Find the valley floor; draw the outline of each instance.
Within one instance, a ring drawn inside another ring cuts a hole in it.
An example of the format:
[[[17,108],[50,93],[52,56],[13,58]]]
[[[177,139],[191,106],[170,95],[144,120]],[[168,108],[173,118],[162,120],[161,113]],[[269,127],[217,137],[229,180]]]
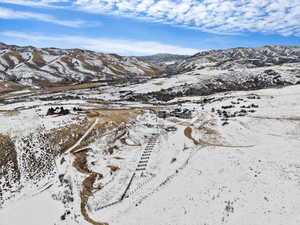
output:
[[[30,102],[24,106],[18,102],[1,106],[0,118],[1,122],[0,133],[9,136],[14,141],[20,177],[10,189],[2,184],[0,188],[2,192],[0,206],[0,225],[42,224],[47,225],[103,224],[118,225],[218,225],[259,225],[264,224],[281,225],[298,225],[300,221],[300,150],[300,85],[283,88],[221,93],[203,97],[186,97],[174,99],[171,105],[116,101],[111,102],[79,100],[44,101],[38,100]],[[191,117],[183,118],[172,116],[165,118],[157,117],[159,111],[169,112],[178,109],[191,111]],[[53,161],[46,148],[49,144],[46,137],[51,137],[58,132],[60,139]],[[45,116],[50,106],[62,106],[71,110],[71,114]],[[27,137],[29,145],[33,143],[35,153],[29,158],[22,137]],[[49,161],[43,167],[45,174],[39,174],[37,163],[32,159]],[[41,138],[35,136],[37,132],[46,134]],[[83,111],[73,111],[73,107],[80,107]],[[25,166],[33,166],[32,172]]]

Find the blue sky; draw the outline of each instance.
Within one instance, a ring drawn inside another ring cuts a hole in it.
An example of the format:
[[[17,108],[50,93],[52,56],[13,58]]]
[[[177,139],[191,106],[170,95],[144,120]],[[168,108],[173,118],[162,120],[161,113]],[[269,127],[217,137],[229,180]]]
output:
[[[253,47],[267,45],[300,45],[300,0],[295,0],[0,0],[0,41],[10,44],[25,45],[31,45],[39,47],[81,48],[104,52],[116,53],[123,55],[148,55],[158,53],[193,54],[201,50],[220,49],[235,47]]]

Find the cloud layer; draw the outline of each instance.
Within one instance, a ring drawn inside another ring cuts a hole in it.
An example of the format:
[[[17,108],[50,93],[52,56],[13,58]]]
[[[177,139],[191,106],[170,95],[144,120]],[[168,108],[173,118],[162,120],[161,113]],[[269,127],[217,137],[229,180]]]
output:
[[[54,47],[66,48],[70,48],[73,46],[80,48],[92,50],[100,52],[113,53],[117,53],[123,55],[149,55],[159,53],[184,54],[191,55],[200,51],[197,49],[187,48],[155,42],[148,42],[129,40],[114,39],[104,38],[90,38],[78,36],[53,36],[37,34],[29,34],[20,32],[8,31],[0,32],[0,37],[8,37],[16,43],[24,41],[25,42],[36,46],[47,47],[42,43],[47,43],[47,46],[51,45]]]
[[[204,0],[200,1],[194,0],[119,0],[76,0],[75,5],[80,9],[96,13],[108,13],[139,18],[142,19],[183,26],[208,32],[225,34],[228,33],[255,32],[277,33],[283,35],[300,35],[300,0]]]
[[[46,22],[52,23],[65,26],[74,27],[79,27],[88,24],[86,21],[78,20],[61,20],[54,17],[50,15],[46,14],[36,13],[24,11],[17,11],[6,8],[0,7],[0,19],[31,19]]]
[[[200,30],[206,32],[226,34],[248,32],[276,33],[287,36],[292,35],[300,36],[300,0],[0,0],[0,2],[36,6],[61,7],[94,13],[111,14],[128,17],[174,25]]]

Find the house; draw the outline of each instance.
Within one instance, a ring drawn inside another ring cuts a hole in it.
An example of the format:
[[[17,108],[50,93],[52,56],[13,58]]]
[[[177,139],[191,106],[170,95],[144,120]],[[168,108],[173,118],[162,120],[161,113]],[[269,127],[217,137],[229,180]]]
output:
[[[169,132],[170,131],[176,131],[177,129],[177,128],[173,126],[170,126],[164,129]]]
[[[178,108],[174,109],[174,110],[170,112],[164,111],[159,111],[157,114],[158,117],[161,118],[165,119],[165,118],[169,117],[173,117],[185,119],[191,119],[192,117],[192,111],[188,109],[185,109]]]
[[[165,111],[159,111],[157,114],[157,115],[159,118],[163,118],[164,119],[168,117],[168,113]]]

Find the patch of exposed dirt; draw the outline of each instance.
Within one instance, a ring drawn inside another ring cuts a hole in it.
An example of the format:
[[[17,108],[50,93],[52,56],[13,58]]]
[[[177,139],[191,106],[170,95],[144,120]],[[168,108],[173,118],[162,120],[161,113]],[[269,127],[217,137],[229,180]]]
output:
[[[69,85],[60,86],[52,87],[45,88],[45,91],[43,91],[43,94],[47,94],[51,93],[62,92],[73,90],[85,89],[94,88],[107,85],[104,83],[101,82],[97,83],[87,83],[83,84]]]
[[[87,152],[89,149],[84,150],[86,151],[81,151],[73,154],[75,157],[75,161],[74,159],[73,165],[77,170],[78,172],[89,175],[83,180],[82,185],[82,190],[80,194],[81,200],[81,205],[80,205],[82,216],[83,216],[85,220],[94,225],[108,225],[107,223],[99,222],[96,221],[91,218],[88,213],[87,206],[88,200],[90,196],[92,196],[95,191],[98,191],[102,189],[102,186],[100,185],[96,187],[94,185],[96,181],[103,178],[103,175],[100,173],[94,172],[89,169],[87,165],[87,159],[88,155]]]
[[[254,145],[241,146],[239,145],[230,145],[214,143],[210,143],[200,139],[198,141],[193,137],[192,136],[192,128],[190,127],[186,127],[184,131],[184,135],[188,138],[193,141],[195,145],[199,145],[200,144],[204,146],[211,146],[218,147],[235,148],[242,148],[253,147]]]
[[[112,122],[116,124],[120,124],[127,121],[131,118],[134,118],[140,114],[144,113],[143,112],[142,110],[136,109],[102,109],[98,110],[95,110],[89,111],[88,116],[91,117],[97,117],[101,119],[101,121],[106,122]]]
[[[184,135],[189,139],[193,141],[195,145],[199,145],[200,143],[192,137],[192,128],[190,127],[186,127],[184,130]]]
[[[110,154],[112,154],[115,152],[113,151],[119,149],[119,147],[115,145],[115,146],[110,147],[107,149],[103,151]]]
[[[89,197],[93,195],[93,191],[97,191],[101,189],[102,188],[101,186],[95,187],[94,188],[94,183],[95,183],[97,179],[101,179],[102,178],[102,174],[101,176],[97,173],[92,172],[82,183],[82,188],[83,188],[80,194],[81,199],[81,203],[80,208],[81,208],[81,212],[85,220],[90,223],[94,225],[108,225],[108,223],[104,222],[98,222],[92,219],[89,215],[87,209],[87,205]]]
[[[160,86],[164,84],[164,82],[156,82],[152,84],[159,86]]]
[[[33,51],[32,54],[33,58],[32,60],[37,66],[41,67],[45,65],[46,63],[42,56],[41,55],[38,51]]]
[[[88,155],[86,151],[88,150],[87,148],[87,150],[74,153],[73,154],[75,157],[75,159],[73,163],[73,168],[74,166],[77,170],[79,172],[84,174],[88,174],[92,173],[87,166],[87,157]]]
[[[6,93],[17,91],[19,91],[25,88],[26,88],[26,87],[17,83],[10,81],[3,81],[5,82],[0,82],[0,94],[2,95]]]
[[[115,172],[120,169],[120,167],[113,165],[107,165],[107,167],[111,169],[111,172]]]
[[[94,104],[95,103],[101,103],[99,104],[107,102],[109,101],[102,99],[89,99],[87,100],[86,101],[86,102]]]
[[[89,127],[90,123],[86,120],[84,120],[79,123],[70,125],[63,128],[57,129],[50,133],[49,136],[50,139],[53,144],[60,146],[60,153],[63,153],[76,143],[84,134],[85,132]]]

